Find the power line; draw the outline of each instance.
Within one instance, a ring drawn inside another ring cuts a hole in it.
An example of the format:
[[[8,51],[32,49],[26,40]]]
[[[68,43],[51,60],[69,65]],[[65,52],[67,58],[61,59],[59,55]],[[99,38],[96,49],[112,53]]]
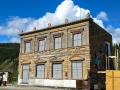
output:
[[[109,33],[103,33],[105,34],[96,35],[89,38],[91,38],[101,36]]]

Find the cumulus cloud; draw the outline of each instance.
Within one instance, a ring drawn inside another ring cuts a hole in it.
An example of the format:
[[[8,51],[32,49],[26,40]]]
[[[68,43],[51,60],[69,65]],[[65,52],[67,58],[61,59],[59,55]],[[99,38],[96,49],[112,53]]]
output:
[[[33,19],[31,18],[20,18],[16,16],[17,17],[10,17],[8,21],[7,22],[6,26],[0,26],[0,35],[14,36],[18,36],[18,35],[20,31],[21,30],[25,30],[26,28],[26,26],[27,28],[31,21],[32,23]]]
[[[55,25],[59,24],[64,23],[65,18],[66,19],[69,19],[69,21],[72,21],[84,18],[86,14],[87,13],[91,12],[87,9],[80,8],[78,5],[74,5],[74,2],[71,0],[64,0],[56,9],[54,13],[47,12],[44,16],[39,18],[40,19],[30,18],[21,18],[17,16],[13,17],[10,17],[7,22],[6,26],[0,26],[0,33],[1,31],[0,35],[6,35],[11,37],[12,38],[8,41],[12,42],[16,42],[18,41],[19,43],[19,38],[18,40],[19,35],[17,35],[21,32],[19,31],[22,30],[25,32],[31,31],[33,27],[37,27],[35,28],[39,29],[47,27],[47,24],[50,23],[53,25]]]
[[[96,17],[92,17],[94,21],[95,22],[100,26],[103,28],[105,28],[104,23],[103,25],[103,21],[108,21],[107,15],[106,12],[101,11]]]
[[[16,43],[20,42],[20,38],[18,37],[13,37],[9,40],[11,41],[9,42]]]
[[[95,18],[93,18],[94,22],[96,23],[103,28],[104,28],[104,25],[102,20]]]
[[[46,12],[46,14],[44,16],[37,19],[28,17],[29,18],[21,18],[17,16],[11,17],[10,16],[6,24],[7,25],[1,26],[0,27],[0,35],[5,35],[10,37],[9,41],[7,42],[20,42],[18,33],[19,34],[22,29],[23,31],[24,32],[32,31],[33,27],[37,27],[35,28],[39,29],[47,27],[47,24],[50,23],[51,23],[52,26],[59,24],[60,24],[64,23],[65,19],[69,19],[67,20],[72,21],[77,20],[85,18],[86,14],[91,12],[90,11],[90,10],[82,8],[77,5],[76,6],[72,0],[65,0],[59,5],[58,5],[54,13]],[[107,15],[106,13],[102,11],[102,12],[99,13],[96,17],[92,17],[92,14],[91,17],[93,18],[94,22],[95,22],[101,26],[101,27],[105,28],[104,23],[103,25],[103,20],[108,20]],[[108,31],[112,32],[116,33],[114,32],[119,32],[119,29],[113,29],[116,31],[114,31],[109,27],[105,29],[109,30]],[[118,36],[113,36],[116,37]]]
[[[107,31],[111,33],[113,39],[113,43],[120,43],[120,28],[115,28],[111,25],[110,25],[106,28],[105,28]]]
[[[101,11],[97,16],[96,18],[98,19],[102,19],[103,20],[108,21],[107,15],[106,12]]]

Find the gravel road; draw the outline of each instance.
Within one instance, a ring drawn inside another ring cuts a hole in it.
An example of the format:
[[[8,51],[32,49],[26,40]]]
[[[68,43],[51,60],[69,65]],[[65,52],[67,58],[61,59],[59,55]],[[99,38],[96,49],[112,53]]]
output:
[[[61,88],[63,89],[60,88],[53,88],[41,87],[22,87],[10,86],[2,86],[1,88],[0,86],[0,90],[76,90],[74,89],[67,89],[69,88],[66,89]]]

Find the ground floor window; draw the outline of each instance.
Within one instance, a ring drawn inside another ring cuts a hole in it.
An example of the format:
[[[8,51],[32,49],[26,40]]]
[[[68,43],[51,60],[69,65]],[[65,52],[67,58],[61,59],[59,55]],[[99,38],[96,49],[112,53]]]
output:
[[[72,78],[82,78],[82,62],[78,61],[80,62],[77,61],[76,62],[72,62]]]
[[[44,64],[38,64],[36,67],[36,77],[39,78],[44,78]]]
[[[53,78],[62,78],[62,64],[60,63],[53,63]]]

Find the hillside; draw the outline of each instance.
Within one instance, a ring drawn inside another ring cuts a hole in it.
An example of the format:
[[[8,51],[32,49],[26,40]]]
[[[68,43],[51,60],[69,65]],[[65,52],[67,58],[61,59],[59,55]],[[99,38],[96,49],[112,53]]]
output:
[[[5,70],[12,72],[12,74],[13,72],[12,77],[17,77],[18,73],[18,60],[19,52],[20,44],[18,43],[0,43],[0,71],[7,71]],[[17,81],[17,78],[11,78],[12,81]]]

